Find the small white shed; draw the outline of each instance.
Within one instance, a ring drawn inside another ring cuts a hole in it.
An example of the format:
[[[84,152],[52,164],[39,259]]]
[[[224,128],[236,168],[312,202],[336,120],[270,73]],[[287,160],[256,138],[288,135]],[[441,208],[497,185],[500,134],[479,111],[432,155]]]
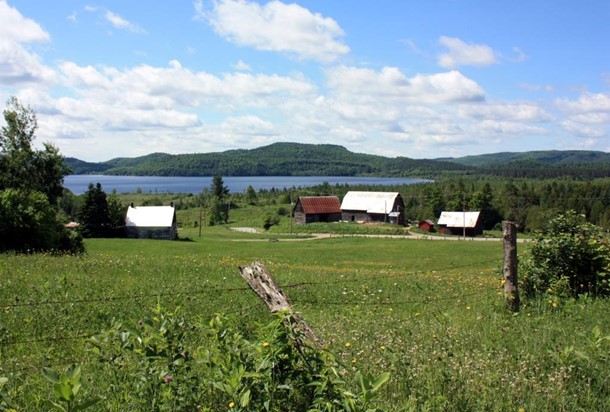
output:
[[[177,238],[177,224],[175,210],[174,206],[142,206],[136,207],[132,204],[127,211],[125,223],[128,238],[164,239],[173,240]]]

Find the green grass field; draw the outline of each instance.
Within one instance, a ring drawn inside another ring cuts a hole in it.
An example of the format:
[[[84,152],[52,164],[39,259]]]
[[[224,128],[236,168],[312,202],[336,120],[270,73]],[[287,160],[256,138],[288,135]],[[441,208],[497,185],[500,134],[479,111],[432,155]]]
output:
[[[151,314],[158,305],[171,312],[179,307],[181,315],[187,320],[206,322],[218,311],[238,320],[245,329],[270,319],[266,307],[240,277],[238,267],[261,259],[287,293],[292,302],[332,353],[346,366],[347,374],[355,368],[378,374],[387,370],[392,375],[376,405],[388,411],[434,410],[461,411],[543,411],[610,410],[610,301],[602,299],[561,300],[551,294],[536,301],[525,302],[519,315],[505,310],[501,286],[502,243],[343,237],[298,241],[283,239],[282,230],[288,227],[284,221],[281,230],[265,235],[239,234],[224,227],[202,228],[201,238],[196,227],[181,230],[182,241],[100,239],[88,240],[86,256],[0,255],[0,366],[1,390],[0,410],[10,407],[18,411],[49,410],[47,400],[54,398],[51,385],[41,376],[44,366],[60,371],[75,363],[81,365],[84,380],[80,396],[104,396],[111,382],[93,352],[88,338],[108,329],[113,320],[132,325]],[[122,410],[100,402],[90,410]],[[195,337],[193,342],[205,346],[205,337]]]

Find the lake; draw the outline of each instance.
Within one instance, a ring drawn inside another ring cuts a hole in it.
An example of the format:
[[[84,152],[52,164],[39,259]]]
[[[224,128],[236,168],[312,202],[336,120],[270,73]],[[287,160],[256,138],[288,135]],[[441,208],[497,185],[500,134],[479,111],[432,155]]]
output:
[[[64,178],[64,186],[78,196],[86,191],[90,182],[94,184],[100,183],[105,192],[109,193],[114,190],[118,193],[130,193],[134,192],[151,193],[190,193],[195,194],[199,193],[205,188],[211,188],[213,177],[173,177],[151,176],[121,176],[99,175],[69,175]],[[430,180],[414,178],[355,177],[331,176],[272,176],[232,177],[223,177],[223,181],[231,193],[243,193],[250,184],[255,190],[276,188],[280,190],[285,188],[314,186],[327,182],[331,185],[341,184],[358,185],[400,185],[430,182]]]

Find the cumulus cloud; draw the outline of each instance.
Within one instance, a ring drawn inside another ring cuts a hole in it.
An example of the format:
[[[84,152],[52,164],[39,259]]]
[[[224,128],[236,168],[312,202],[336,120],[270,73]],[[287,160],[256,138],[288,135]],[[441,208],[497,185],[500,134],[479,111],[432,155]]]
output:
[[[610,94],[602,93],[583,93],[576,100],[570,99],[558,99],[554,102],[559,109],[566,117],[561,123],[562,127],[569,133],[578,136],[588,138],[600,138],[610,136]]]
[[[382,96],[391,97],[404,101],[417,102],[438,103],[456,101],[478,101],[484,99],[484,91],[477,83],[456,71],[433,74],[419,74],[409,78],[396,67],[383,67],[380,72],[371,69],[343,66],[339,66],[327,70],[328,84],[336,93],[360,95],[366,94],[376,97]]]
[[[480,67],[492,65],[498,63],[496,54],[490,46],[479,44],[469,44],[457,38],[441,36],[438,43],[447,48],[448,51],[439,55],[437,59],[439,65],[445,68],[454,69],[463,66],[476,66]]]
[[[561,110],[569,114],[592,112],[610,112],[610,94],[602,93],[583,93],[577,100],[565,99],[557,99],[556,104]]]
[[[339,39],[344,36],[344,32],[335,20],[310,11],[296,3],[288,4],[273,0],[263,5],[255,2],[244,0],[214,0],[211,10],[205,10],[201,0],[195,1],[196,18],[207,21],[214,30],[221,36],[238,45],[252,47],[258,50],[278,52],[287,54],[303,60],[314,60],[324,62],[331,62],[349,52],[349,47]]]
[[[32,20],[23,16],[18,10],[10,6],[5,1],[0,1],[0,38],[20,43],[46,42],[50,40],[49,34],[42,29],[39,24]]]
[[[5,1],[0,1],[0,84],[15,85],[22,85],[41,82],[46,82],[52,80],[54,76],[53,70],[43,64],[39,56],[23,46],[32,43],[45,43],[50,41],[50,35],[31,19],[24,17],[17,9],[10,7]]]

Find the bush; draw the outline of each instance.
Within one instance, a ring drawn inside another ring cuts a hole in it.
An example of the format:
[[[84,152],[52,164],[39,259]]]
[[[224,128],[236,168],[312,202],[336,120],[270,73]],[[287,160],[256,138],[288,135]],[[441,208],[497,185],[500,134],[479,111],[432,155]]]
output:
[[[265,230],[269,230],[272,226],[277,225],[280,223],[280,216],[276,214],[268,214],[265,218],[263,222],[263,227]]]
[[[18,189],[8,189],[0,191],[0,252],[11,250],[21,252],[48,251],[65,251],[79,253],[85,251],[82,241],[77,234],[73,235],[67,232],[66,228],[58,221],[57,210],[50,205],[45,194],[35,191],[26,191]]]
[[[586,222],[585,216],[571,211],[560,215],[550,221],[546,230],[537,233],[532,245],[522,260],[520,266],[520,285],[526,296],[533,296],[551,291],[556,294],[567,296],[577,296],[585,293],[593,295],[610,295],[610,246],[607,239],[599,227]]]
[[[93,351],[108,368],[112,383],[103,391],[107,396],[103,401],[108,409],[165,411],[180,410],[220,411],[230,409],[236,411],[378,411],[370,408],[371,401],[378,393],[379,388],[390,378],[388,372],[376,377],[355,372],[352,383],[345,381],[348,373],[329,352],[307,344],[299,331],[291,314],[281,312],[269,324],[257,326],[248,336],[234,325],[240,321],[219,315],[213,318],[208,325],[189,324],[176,313],[167,313],[158,306],[152,316],[139,322],[137,327],[127,327],[115,321],[110,329],[92,337]],[[190,339],[203,331],[209,339],[204,345],[193,347]]]

